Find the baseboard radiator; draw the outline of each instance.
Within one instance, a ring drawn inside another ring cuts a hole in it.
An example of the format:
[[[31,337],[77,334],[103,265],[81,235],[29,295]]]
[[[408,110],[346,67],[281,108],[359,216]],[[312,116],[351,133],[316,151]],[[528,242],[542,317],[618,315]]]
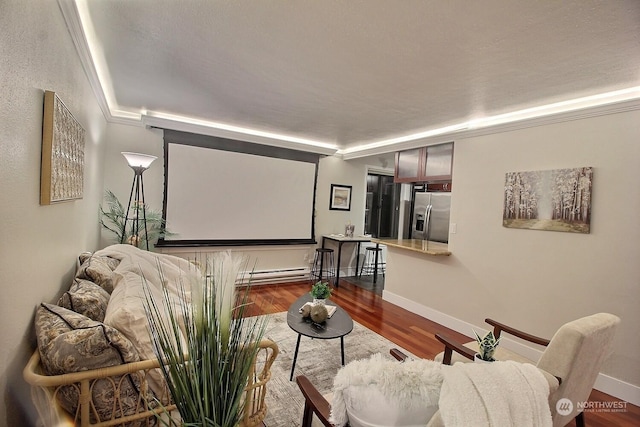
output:
[[[250,283],[251,285],[277,283],[309,280],[310,270],[308,267],[300,267],[298,268],[290,268],[265,270],[247,271],[241,274],[241,278],[237,281],[237,284],[245,284]]]

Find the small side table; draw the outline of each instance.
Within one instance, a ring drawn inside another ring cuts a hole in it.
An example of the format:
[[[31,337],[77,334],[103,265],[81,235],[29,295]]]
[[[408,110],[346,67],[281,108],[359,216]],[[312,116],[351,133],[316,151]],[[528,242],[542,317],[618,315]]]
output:
[[[353,320],[345,310],[333,303],[329,305],[336,305],[336,310],[334,314],[321,325],[317,325],[309,320],[303,318],[299,311],[302,306],[313,299],[309,293],[305,293],[292,304],[287,313],[287,325],[294,331],[298,333],[297,341],[290,376],[292,382],[301,339],[303,335],[307,337],[326,340],[340,338],[341,358],[341,362],[344,367],[345,362],[344,341],[344,336],[350,333],[353,329]]]

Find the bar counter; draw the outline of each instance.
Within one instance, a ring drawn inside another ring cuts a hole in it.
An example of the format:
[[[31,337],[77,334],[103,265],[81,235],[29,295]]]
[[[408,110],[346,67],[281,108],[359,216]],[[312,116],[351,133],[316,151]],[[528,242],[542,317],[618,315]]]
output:
[[[387,239],[383,238],[381,239],[372,238],[371,242],[381,244],[390,247],[408,250],[434,256],[448,256],[452,254],[448,249],[448,244],[439,242],[429,241],[417,239]]]

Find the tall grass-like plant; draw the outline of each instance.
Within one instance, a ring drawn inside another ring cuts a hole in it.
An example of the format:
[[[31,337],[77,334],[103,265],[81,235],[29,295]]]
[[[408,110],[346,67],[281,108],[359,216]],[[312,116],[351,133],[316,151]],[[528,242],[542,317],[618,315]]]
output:
[[[234,256],[228,251],[217,254],[206,261],[201,280],[196,283],[179,286],[179,298],[174,298],[164,286],[162,301],[156,301],[147,291],[146,306],[153,343],[173,400],[180,414],[182,426],[230,427],[238,425],[243,413],[243,394],[265,330],[267,318],[263,316],[245,317],[245,311],[248,305],[248,286],[242,291],[236,291],[236,279],[242,267],[246,265],[246,259]],[[181,303],[190,299],[191,303]]]

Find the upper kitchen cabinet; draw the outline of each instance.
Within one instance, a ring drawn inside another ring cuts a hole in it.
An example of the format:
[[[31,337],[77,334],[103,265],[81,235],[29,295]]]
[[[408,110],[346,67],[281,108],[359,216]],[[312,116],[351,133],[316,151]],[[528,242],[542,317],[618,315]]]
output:
[[[396,152],[396,158],[394,182],[416,182],[418,177],[424,169],[424,148],[420,148],[418,149],[414,149]]]
[[[396,153],[396,161],[394,182],[419,182],[430,181],[451,180],[453,153],[453,142],[420,148],[401,151]]]

